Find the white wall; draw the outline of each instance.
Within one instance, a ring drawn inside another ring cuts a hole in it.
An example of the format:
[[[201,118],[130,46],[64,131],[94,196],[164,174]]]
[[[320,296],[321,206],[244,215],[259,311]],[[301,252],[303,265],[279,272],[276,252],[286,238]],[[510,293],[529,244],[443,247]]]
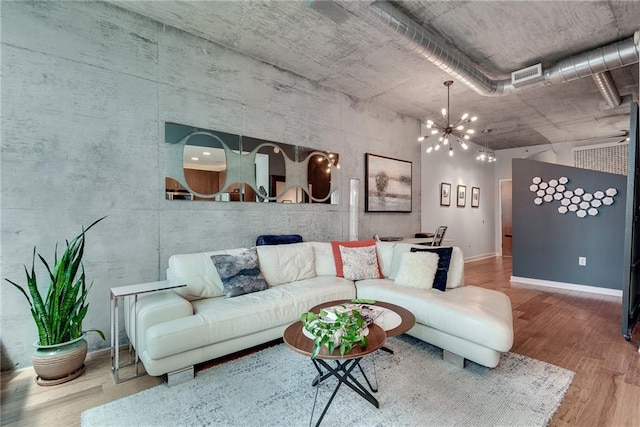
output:
[[[421,151],[422,175],[422,194],[421,217],[422,230],[432,232],[440,225],[447,225],[448,229],[445,238],[453,240],[449,243],[458,246],[463,250],[465,259],[494,255],[496,251],[494,240],[495,228],[493,219],[495,215],[497,201],[494,189],[494,163],[482,163],[476,160],[478,146],[471,143],[467,152],[457,147],[452,158],[444,149],[426,154],[425,149],[428,145],[424,141]],[[439,206],[440,182],[451,183],[451,205],[447,207]],[[466,185],[467,196],[465,208],[456,207],[456,193],[457,185]],[[470,196],[472,187],[480,187],[480,208],[471,208]]]
[[[2,2],[2,37],[1,246],[0,259],[1,276],[23,283],[23,264],[29,264],[34,244],[47,259],[52,259],[54,245],[79,233],[81,227],[104,215],[109,217],[89,233],[84,263],[88,277],[94,280],[85,328],[96,327],[109,332],[109,288],[162,279],[169,255],[253,245],[258,234],[301,233],[306,240],[346,239],[348,235],[348,179],[357,176],[364,186],[364,152],[411,160],[418,159],[418,122],[366,103],[354,102],[350,97],[207,41],[101,2]],[[164,142],[164,121],[168,121],[337,152],[341,162],[341,204],[337,206],[167,201],[164,197],[164,170],[169,160]],[[31,365],[31,344],[38,338],[24,298],[7,284],[1,285],[2,369]],[[374,232],[408,236],[421,228],[418,208],[411,214],[364,214],[364,187],[360,202],[360,237],[370,237]],[[413,177],[414,206],[420,206],[420,165],[414,160]],[[109,346],[92,334],[89,350]]]

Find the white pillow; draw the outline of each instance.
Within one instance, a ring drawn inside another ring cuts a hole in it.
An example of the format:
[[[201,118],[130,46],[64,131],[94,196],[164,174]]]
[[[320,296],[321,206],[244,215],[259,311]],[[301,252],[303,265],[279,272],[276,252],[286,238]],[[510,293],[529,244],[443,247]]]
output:
[[[174,291],[190,301],[206,298],[217,297],[222,296],[224,293],[222,281],[216,269],[211,260],[211,255],[236,255],[247,250],[246,248],[237,248],[228,250],[172,255],[168,261],[167,278],[180,280],[188,285],[185,287],[178,288]]]
[[[402,254],[399,270],[394,283],[398,285],[424,289],[432,289],[433,283],[438,265],[439,256],[435,253],[427,252],[410,252]]]
[[[396,244],[395,242],[391,242],[377,241],[376,246],[379,266],[384,277],[389,277],[393,256],[393,251]]]
[[[316,277],[316,272],[314,255],[314,251],[310,244],[306,242],[292,244],[274,245],[256,246],[257,250],[260,270],[269,285],[274,286],[311,278]]]
[[[377,257],[376,246],[350,247],[340,245],[339,247],[343,266],[343,275],[345,279],[352,280],[376,279],[380,278],[378,262]]]
[[[391,264],[389,268],[389,272],[387,277],[392,280],[395,280],[400,268],[401,261],[404,254],[410,252],[411,248],[425,249],[425,246],[419,245],[415,245],[404,243],[397,243],[393,248],[393,254]]]
[[[327,242],[309,242],[313,249],[316,272],[317,276],[336,276],[336,267],[331,243]]]

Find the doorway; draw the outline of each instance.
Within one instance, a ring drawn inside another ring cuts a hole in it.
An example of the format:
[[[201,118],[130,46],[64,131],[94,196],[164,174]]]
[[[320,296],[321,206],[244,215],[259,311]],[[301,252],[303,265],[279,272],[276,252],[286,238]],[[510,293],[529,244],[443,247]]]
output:
[[[512,257],[512,180],[500,180],[500,195],[501,217],[501,242],[502,256]]]

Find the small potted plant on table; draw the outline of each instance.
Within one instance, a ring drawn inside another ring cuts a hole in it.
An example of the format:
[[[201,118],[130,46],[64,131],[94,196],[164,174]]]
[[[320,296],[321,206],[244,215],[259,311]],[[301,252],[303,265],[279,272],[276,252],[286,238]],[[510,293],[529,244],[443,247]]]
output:
[[[49,274],[50,281],[45,299],[40,293],[35,270],[36,249],[34,246],[31,272],[25,267],[27,289],[8,279],[4,279],[14,286],[26,297],[40,338],[34,343],[35,349],[32,360],[34,369],[37,375],[36,382],[40,385],[57,385],[71,380],[84,373],[84,362],[87,351],[87,343],[84,337],[86,332],[95,331],[105,340],[103,332],[96,329],[83,332],[82,323],[87,313],[89,304],[85,302],[92,284],[87,285],[82,260],[84,252],[86,232],[105,217],[102,217],[93,223],[72,240],[66,242],[66,248],[59,260],[56,246],[52,269],[44,258],[38,253],[39,258]]]
[[[341,356],[348,352],[358,343],[364,349],[369,344],[366,336],[367,330],[367,325],[359,310],[337,309],[330,311],[322,309],[319,314],[308,312],[302,314],[301,318],[304,327],[314,338],[314,344],[312,352],[312,359],[317,356],[322,346],[326,346],[330,355],[337,347]]]

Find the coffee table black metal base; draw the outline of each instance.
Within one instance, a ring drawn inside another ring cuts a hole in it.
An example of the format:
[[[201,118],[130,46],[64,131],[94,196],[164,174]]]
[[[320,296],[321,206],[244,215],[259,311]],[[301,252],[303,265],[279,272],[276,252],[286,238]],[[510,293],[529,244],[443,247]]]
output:
[[[360,359],[335,360],[335,368],[324,360],[320,359],[311,359],[315,367],[318,371],[318,374],[311,384],[316,387],[324,380],[333,376],[338,379],[338,383],[335,388],[315,425],[319,426],[331,404],[339,389],[342,384],[346,385],[377,408],[379,408],[379,404],[376,398],[352,375],[352,371],[357,367],[360,369],[367,383],[372,390],[376,392],[377,388],[374,390],[360,365]],[[313,416],[316,404],[318,392],[318,388],[316,388],[316,395],[311,416],[310,425],[313,420]],[[321,366],[326,370],[326,373],[322,371]]]

